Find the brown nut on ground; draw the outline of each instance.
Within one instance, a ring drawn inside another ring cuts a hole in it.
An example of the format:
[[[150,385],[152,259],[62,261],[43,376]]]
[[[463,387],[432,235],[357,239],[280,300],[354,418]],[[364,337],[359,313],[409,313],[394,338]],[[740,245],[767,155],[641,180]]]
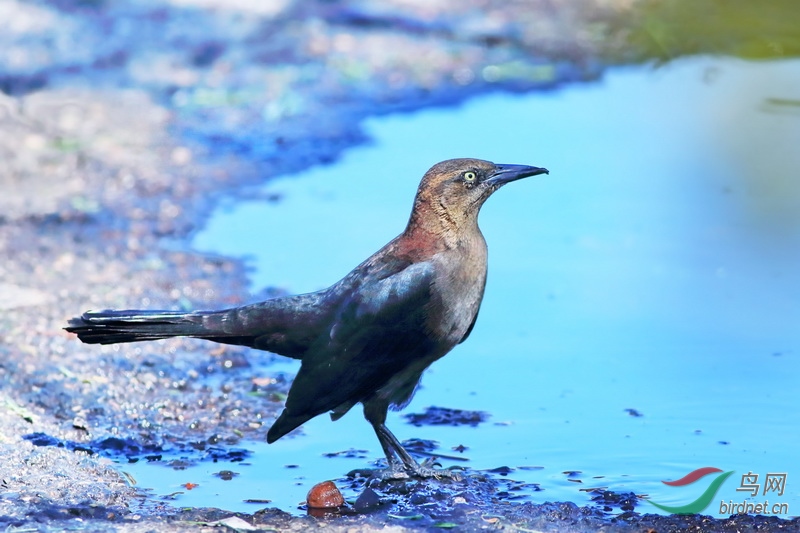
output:
[[[309,508],[318,509],[324,509],[337,508],[344,505],[344,499],[341,493],[333,481],[324,481],[313,486],[307,496],[307,504]]]

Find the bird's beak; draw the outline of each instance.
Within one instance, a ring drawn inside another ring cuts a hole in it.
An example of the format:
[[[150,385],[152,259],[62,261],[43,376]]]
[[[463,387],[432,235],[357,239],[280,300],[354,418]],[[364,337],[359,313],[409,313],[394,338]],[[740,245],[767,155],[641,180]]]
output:
[[[546,168],[542,168],[524,165],[501,164],[496,166],[494,171],[485,182],[491,185],[495,185],[499,186],[513,181],[532,176],[542,174],[550,174]]]

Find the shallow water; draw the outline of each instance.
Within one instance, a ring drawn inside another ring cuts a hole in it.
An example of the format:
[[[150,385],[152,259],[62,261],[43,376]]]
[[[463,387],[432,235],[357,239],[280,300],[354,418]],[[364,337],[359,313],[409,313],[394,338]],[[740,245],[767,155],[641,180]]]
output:
[[[330,285],[403,229],[419,177],[433,162],[452,157],[478,157],[500,162],[546,166],[552,173],[513,184],[496,194],[483,209],[481,225],[490,248],[490,275],[480,319],[469,340],[426,372],[420,389],[405,413],[422,412],[429,405],[488,411],[490,421],[474,427],[413,427],[393,413],[388,424],[401,440],[412,437],[439,440],[443,454],[463,443],[469,468],[515,467],[508,477],[540,484],[542,491],[526,494],[533,501],[591,501],[584,489],[596,487],[647,495],[659,504],[683,505],[700,496],[711,478],[680,488],[663,485],[705,465],[734,471],[704,513],[720,516],[719,501],[787,502],[789,516],[800,510],[800,461],[795,451],[800,424],[796,386],[800,372],[800,185],[795,172],[800,166],[800,116],[795,89],[800,85],[800,61],[750,63],[737,60],[701,58],[672,63],[659,69],[633,68],[610,72],[601,83],[521,96],[489,95],[460,107],[385,117],[366,123],[374,144],[351,150],[336,164],[270,183],[254,196],[280,195],[280,201],[235,201],[219,209],[192,244],[196,249],[251,258],[254,291],[270,285],[301,293]],[[335,424],[322,416],[305,425],[303,434],[273,444],[243,443],[255,452],[245,464],[206,464],[181,472],[150,464],[125,465],[141,485],[160,495],[176,492],[187,481],[201,485],[177,497],[175,505],[219,507],[252,512],[261,506],[241,501],[263,498],[292,513],[314,482],[337,478],[382,456],[375,436],[356,410]],[[787,473],[784,495],[738,492],[743,475],[752,472],[763,482],[768,473]],[[322,454],[352,448],[368,450],[363,459],[323,458]],[[210,475],[226,468],[241,474],[228,482]],[[263,371],[294,371],[291,361]],[[661,512],[644,501],[639,512]]]

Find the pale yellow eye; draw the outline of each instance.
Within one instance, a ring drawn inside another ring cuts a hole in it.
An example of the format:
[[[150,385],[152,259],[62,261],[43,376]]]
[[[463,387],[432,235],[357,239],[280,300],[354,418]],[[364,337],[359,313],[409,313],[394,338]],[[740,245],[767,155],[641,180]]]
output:
[[[472,171],[468,171],[463,174],[463,178],[466,182],[470,183],[476,181],[477,177],[476,173]]]

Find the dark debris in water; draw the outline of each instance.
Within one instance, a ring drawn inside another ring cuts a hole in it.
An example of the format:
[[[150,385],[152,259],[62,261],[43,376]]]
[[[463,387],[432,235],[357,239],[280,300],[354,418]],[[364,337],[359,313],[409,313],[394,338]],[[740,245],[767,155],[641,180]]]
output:
[[[332,452],[324,453],[323,456],[327,458],[333,458],[335,457],[352,459],[350,458],[361,459],[366,459],[370,455],[368,450],[350,448],[350,449],[337,452]]]
[[[524,500],[531,501],[533,494],[544,490],[539,483],[531,483],[506,478],[497,480],[499,489],[496,496],[499,500],[509,501]]]
[[[605,489],[594,489],[588,492],[592,495],[591,500],[596,504],[602,507],[603,512],[614,512],[615,508],[625,512],[634,511],[635,508],[639,501],[639,498],[634,492],[620,493]]]
[[[502,467],[498,467],[487,470],[485,471],[487,472],[500,475],[502,476],[506,476],[514,471],[514,469],[510,467],[506,466],[500,466]]]
[[[432,453],[439,448],[439,443],[433,440],[427,439],[411,438],[413,439],[407,439],[402,442],[404,448],[411,453],[419,453],[428,454]]]
[[[222,479],[220,480],[229,481],[235,478],[240,473],[229,470],[222,470],[211,475]]]
[[[160,445],[139,443],[130,439],[112,437],[86,442],[77,442],[59,439],[40,432],[22,435],[23,439],[27,440],[36,446],[46,447],[51,446],[63,448],[73,451],[78,451],[90,454],[96,454],[108,457],[117,458],[124,457],[129,460],[136,460],[157,454],[164,450]]]
[[[445,454],[437,451],[439,448],[439,443],[433,440],[413,438],[402,441],[402,443],[405,449],[410,453],[417,456],[439,458],[455,461],[468,461],[469,459],[462,455]],[[466,447],[462,447],[459,453],[463,453]]]
[[[245,503],[254,504],[259,504],[263,505],[268,504],[272,502],[272,500],[266,499],[249,498],[242,501]]]
[[[252,451],[241,448],[225,448],[217,446],[208,447],[197,443],[147,444],[138,442],[131,439],[114,437],[103,438],[85,442],[77,442],[64,439],[60,439],[40,432],[23,435],[22,438],[36,446],[45,447],[56,447],[84,453],[106,457],[114,460],[132,463],[142,460],[149,462],[162,462],[174,469],[181,470],[203,461],[241,463],[251,456]]]
[[[250,450],[239,448],[224,448],[214,447],[205,451],[204,459],[213,461],[214,462],[224,461],[233,462],[242,462],[248,458],[253,454]]]
[[[415,413],[405,414],[404,417],[410,424],[419,427],[427,425],[438,425],[459,426],[468,425],[474,427],[483,422],[487,421],[490,415],[482,411],[474,411],[432,406],[426,409],[424,413]]]

